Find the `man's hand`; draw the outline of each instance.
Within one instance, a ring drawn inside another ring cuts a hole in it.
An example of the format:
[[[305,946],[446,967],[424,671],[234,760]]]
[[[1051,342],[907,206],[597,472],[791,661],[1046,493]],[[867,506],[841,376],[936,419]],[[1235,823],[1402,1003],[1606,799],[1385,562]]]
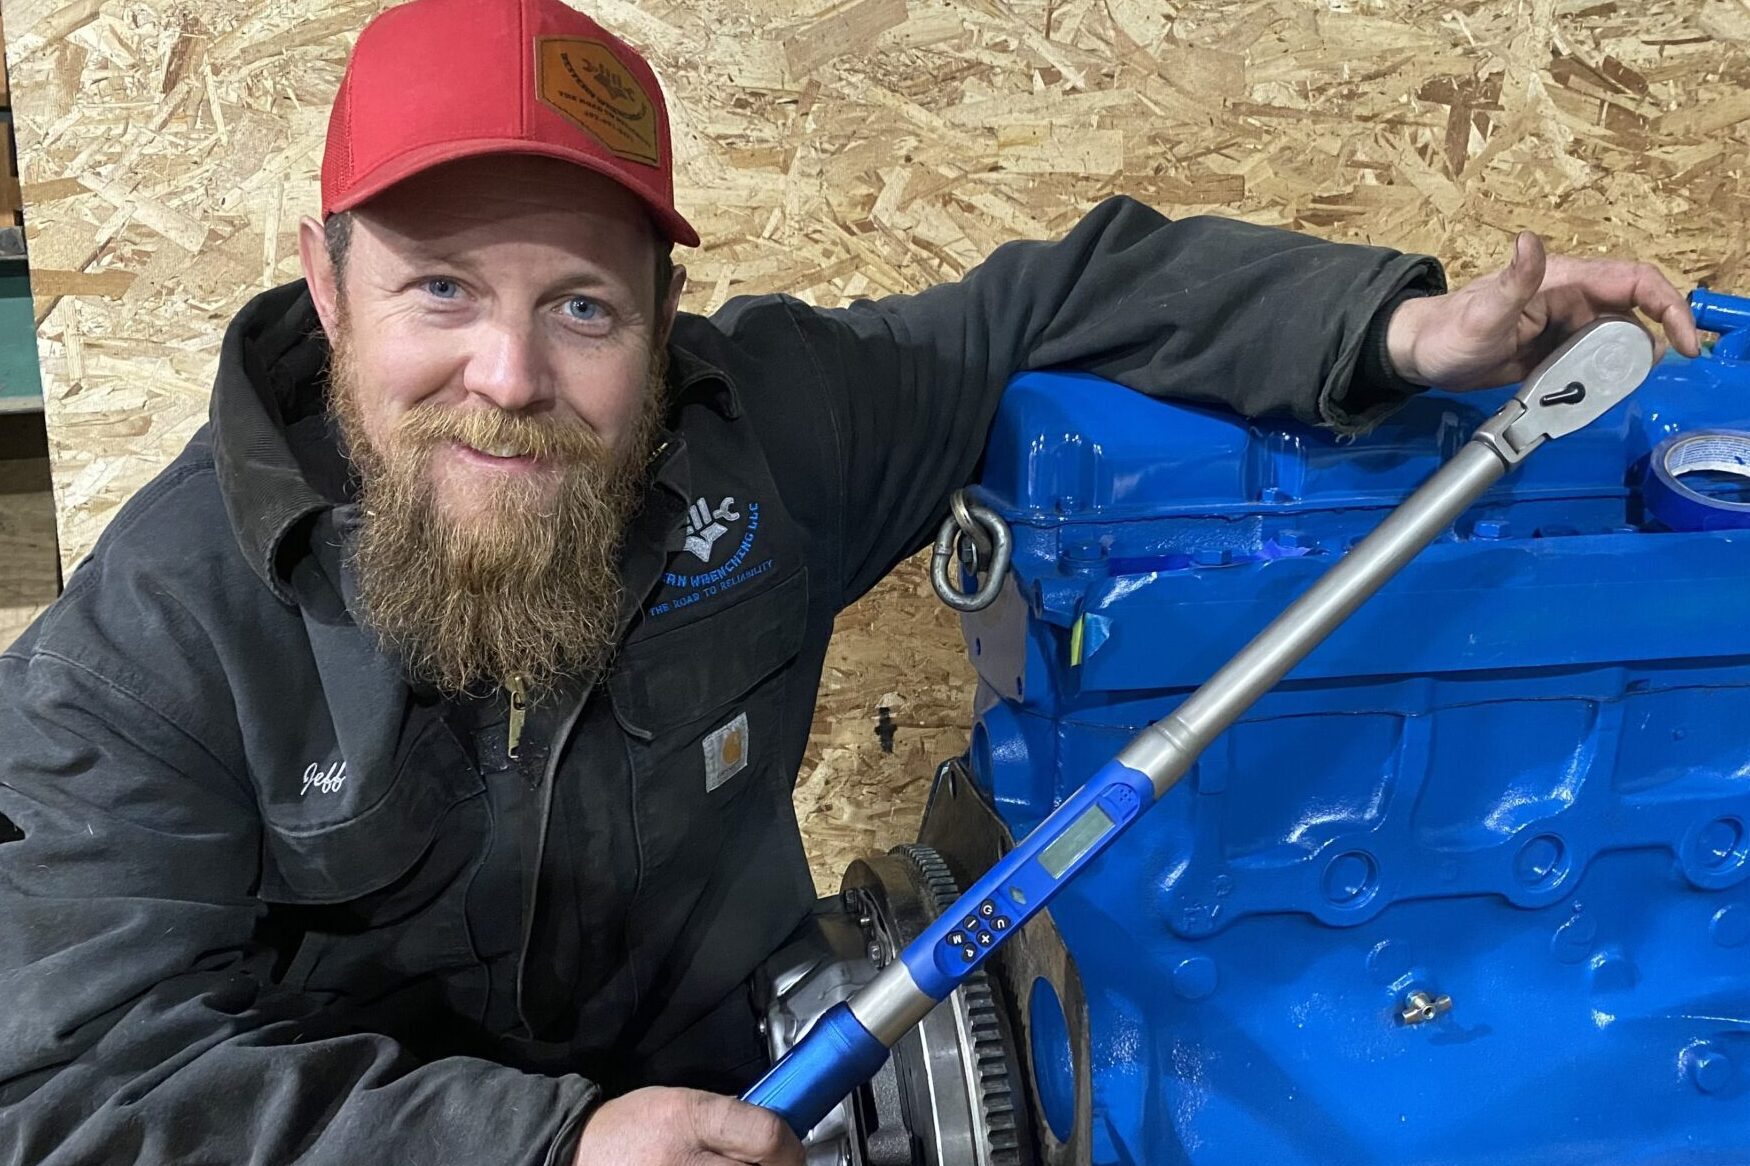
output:
[[[804,1156],[800,1142],[779,1117],[767,1110],[728,1097],[685,1089],[647,1088],[603,1104],[586,1122],[574,1158],[574,1166],[803,1166]]]
[[[1398,308],[1387,326],[1387,347],[1393,365],[1407,381],[1452,390],[1481,389],[1520,381],[1569,335],[1601,314],[1641,312],[1661,323],[1669,340],[1687,357],[1699,355],[1699,338],[1685,298],[1653,265],[1618,260],[1547,257],[1539,236],[1526,231],[1517,237],[1513,259],[1506,267],[1447,295],[1408,300]]]

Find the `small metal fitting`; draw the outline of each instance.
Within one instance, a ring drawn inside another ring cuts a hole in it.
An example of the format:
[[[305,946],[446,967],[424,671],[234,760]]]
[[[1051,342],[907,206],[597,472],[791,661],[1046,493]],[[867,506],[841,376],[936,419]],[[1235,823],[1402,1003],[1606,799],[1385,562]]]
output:
[[[1443,994],[1436,997],[1422,990],[1417,990],[1409,993],[1399,1014],[1405,1024],[1410,1025],[1426,1023],[1451,1010],[1452,1002],[1450,996]]]

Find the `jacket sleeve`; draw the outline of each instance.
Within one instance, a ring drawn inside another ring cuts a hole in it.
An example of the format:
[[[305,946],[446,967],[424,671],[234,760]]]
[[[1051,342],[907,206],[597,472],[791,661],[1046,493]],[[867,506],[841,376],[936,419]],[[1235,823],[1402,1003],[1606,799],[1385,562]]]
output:
[[[816,370],[842,466],[843,600],[850,603],[900,560],[927,544],[952,492],[973,478],[1001,392],[1019,372],[1063,367],[1092,372],[1153,396],[1223,406],[1251,418],[1275,413],[1349,434],[1369,428],[1415,389],[1395,378],[1383,356],[1382,308],[1409,295],[1444,291],[1444,274],[1434,260],[1215,217],[1172,220],[1127,197],[1100,203],[1059,241],[1005,243],[962,279],[921,292],[824,311],[792,304]]]
[[[265,911],[253,892],[259,864],[259,816],[244,783],[201,743],[96,669],[45,649],[0,655],[0,1052],[0,1164],[26,1166],[142,1162],[510,1164],[544,1166],[573,1135],[596,1090],[580,1077],[542,1077],[463,1057],[421,1063],[387,1037],[344,1029],[313,1000],[273,984],[269,955],[251,939]]]

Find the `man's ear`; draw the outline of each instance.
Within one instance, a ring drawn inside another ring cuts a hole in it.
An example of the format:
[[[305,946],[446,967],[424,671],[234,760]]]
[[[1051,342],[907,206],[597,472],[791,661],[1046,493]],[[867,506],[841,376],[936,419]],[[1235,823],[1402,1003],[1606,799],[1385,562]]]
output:
[[[340,292],[337,275],[329,256],[323,223],[307,215],[299,221],[299,253],[301,265],[316,310],[324,330],[330,336],[334,335],[339,312]]]
[[[686,284],[686,268],[677,264],[673,269],[669,288],[663,302],[656,335],[656,347],[661,348],[666,347]]]

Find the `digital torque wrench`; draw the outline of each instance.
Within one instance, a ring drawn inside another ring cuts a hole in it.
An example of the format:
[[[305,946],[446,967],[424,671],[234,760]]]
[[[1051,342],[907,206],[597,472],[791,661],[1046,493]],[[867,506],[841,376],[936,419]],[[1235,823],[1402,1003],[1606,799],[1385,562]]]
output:
[[[1455,455],[1171,714],[1145,729],[990,870],[861,990],[828,1011],[742,1099],[778,1113],[799,1136],[805,1135],[852,1091],[880,1070],[892,1046],[1050,902],[1054,895],[1176,784],[1206,747],[1498,480],[1545,442],[1584,428],[1638,388],[1651,370],[1655,351],[1651,336],[1632,318],[1609,315],[1579,330],[1549,357]]]

